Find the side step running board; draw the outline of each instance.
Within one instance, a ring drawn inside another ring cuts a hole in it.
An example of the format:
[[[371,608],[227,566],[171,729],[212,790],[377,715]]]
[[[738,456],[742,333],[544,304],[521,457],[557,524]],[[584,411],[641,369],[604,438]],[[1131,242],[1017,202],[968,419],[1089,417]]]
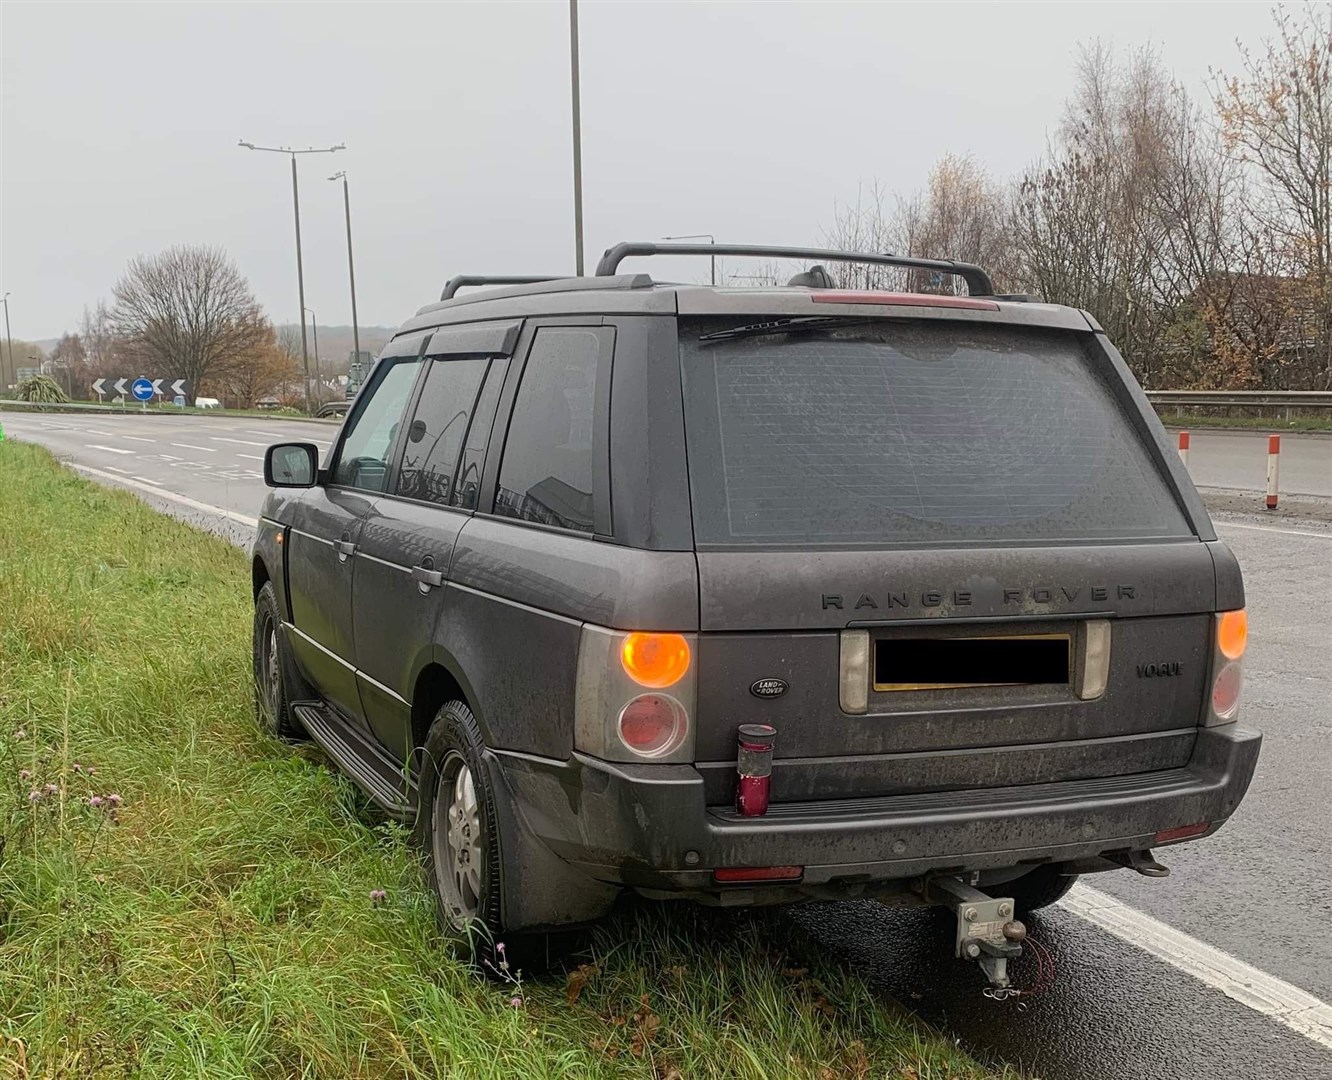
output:
[[[416,801],[416,778],[405,779],[401,766],[397,765],[366,734],[351,726],[329,707],[319,702],[292,703],[291,708],[311,737],[358,786],[363,789],[371,800],[393,818],[408,822],[414,817]]]

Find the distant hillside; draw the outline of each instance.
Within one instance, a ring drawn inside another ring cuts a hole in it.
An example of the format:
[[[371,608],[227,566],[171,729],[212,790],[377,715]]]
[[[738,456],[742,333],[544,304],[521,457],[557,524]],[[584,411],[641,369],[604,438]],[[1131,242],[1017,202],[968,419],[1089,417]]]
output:
[[[317,331],[320,366],[322,375],[346,373],[350,354],[353,350],[352,326],[348,325],[325,326],[319,324]],[[389,340],[396,328],[379,326],[360,326],[359,333],[361,351],[376,355]],[[315,336],[307,325],[307,344],[312,365],[315,357]],[[299,324],[289,324],[291,330],[298,336],[300,329]],[[279,325],[278,329],[281,333],[286,327]]]

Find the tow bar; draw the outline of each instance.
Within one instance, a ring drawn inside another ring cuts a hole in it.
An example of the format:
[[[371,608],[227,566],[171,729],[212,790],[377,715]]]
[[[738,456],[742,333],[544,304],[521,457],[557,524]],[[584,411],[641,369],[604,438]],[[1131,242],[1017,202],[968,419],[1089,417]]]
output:
[[[994,997],[1007,996],[1011,991],[1007,968],[1008,961],[1020,955],[1027,932],[1025,925],[1014,918],[1014,899],[1005,897],[993,898],[953,877],[930,878],[925,885],[924,898],[931,903],[952,909],[957,919],[955,953],[957,957],[976,961],[988,980]]]

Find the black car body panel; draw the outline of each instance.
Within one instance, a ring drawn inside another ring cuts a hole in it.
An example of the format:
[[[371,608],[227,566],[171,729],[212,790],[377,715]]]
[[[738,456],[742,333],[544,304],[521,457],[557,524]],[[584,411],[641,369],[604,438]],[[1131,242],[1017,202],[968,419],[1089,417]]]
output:
[[[552,926],[596,917],[623,887],[717,902],[754,902],[891,891],[928,873],[992,873],[1052,862],[1083,871],[1116,852],[1146,850],[1161,830],[1202,822],[1210,834],[1234,811],[1253,773],[1260,736],[1213,716],[1217,613],[1244,607],[1242,578],[1145,398],[1106,336],[1082,312],[1049,304],[821,291],[666,286],[630,274],[469,292],[422,308],[380,356],[313,488],[272,492],[254,541],[255,581],[277,584],[286,658],[319,740],[338,738],[336,757],[373,745],[371,794],[394,813],[410,814],[420,747],[435,712],[450,699],[466,701],[483,736],[499,809],[505,909],[513,927]],[[876,665],[931,651],[1043,640],[1064,666],[1046,680],[892,681],[848,667],[852,639]],[[745,818],[736,812],[736,730],[749,722],[777,728],[768,814]],[[621,741],[624,703],[666,694],[687,717],[687,736],[650,756]],[[679,635],[689,649],[689,673],[664,692],[634,678],[621,654],[632,634]],[[719,888],[716,868],[803,866],[798,883]],[[964,380],[1001,365],[1012,418]],[[914,457],[910,439],[948,430],[961,442],[939,445],[959,466]],[[896,435],[845,414],[889,393]],[[894,454],[929,478],[927,491],[898,492]],[[1031,457],[1029,470],[985,461],[986,440]],[[882,359],[891,377],[862,394],[845,389]],[[781,364],[804,356],[827,372],[783,382]],[[796,416],[806,442],[787,455],[784,416]],[[971,468],[993,470],[994,488],[967,493]],[[873,523],[910,503],[902,532]],[[1066,462],[1062,439],[1101,438]],[[959,380],[956,399],[930,390],[934,378]],[[807,334],[792,318],[837,328]],[[858,678],[859,702],[848,704],[844,687]],[[1119,488],[1094,489],[1105,469]]]

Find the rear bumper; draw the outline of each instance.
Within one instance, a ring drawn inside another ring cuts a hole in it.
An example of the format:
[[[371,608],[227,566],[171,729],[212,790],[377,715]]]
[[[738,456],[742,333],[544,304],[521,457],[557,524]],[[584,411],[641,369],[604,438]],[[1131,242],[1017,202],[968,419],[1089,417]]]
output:
[[[802,886],[840,886],[914,878],[926,873],[1002,869],[1022,863],[1088,859],[1109,851],[1150,848],[1158,830],[1206,821],[1214,832],[1238,806],[1253,775],[1261,743],[1260,734],[1231,725],[1199,730],[1192,757],[1185,768],[1089,780],[836,801],[774,804],[763,818],[741,818],[728,808],[706,807],[701,775],[691,766],[618,765],[577,755],[564,763],[504,752],[495,752],[521,822],[551,851],[599,881],[669,892],[716,892],[711,870],[722,866],[805,866]]]

